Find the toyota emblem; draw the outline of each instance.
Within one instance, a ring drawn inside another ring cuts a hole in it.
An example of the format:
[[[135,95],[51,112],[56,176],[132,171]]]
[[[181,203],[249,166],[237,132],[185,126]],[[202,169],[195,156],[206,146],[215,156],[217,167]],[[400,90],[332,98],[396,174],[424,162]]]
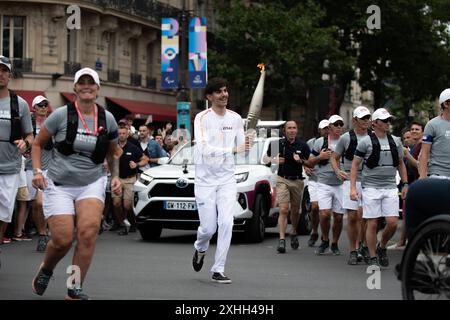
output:
[[[187,178],[181,177],[176,181],[176,185],[178,188],[182,188],[182,189],[187,187],[188,185],[188,180],[186,179]]]

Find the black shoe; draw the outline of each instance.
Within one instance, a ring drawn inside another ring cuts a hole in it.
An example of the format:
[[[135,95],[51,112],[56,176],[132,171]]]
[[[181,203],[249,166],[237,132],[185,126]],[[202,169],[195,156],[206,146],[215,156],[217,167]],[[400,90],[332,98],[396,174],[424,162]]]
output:
[[[227,277],[224,273],[214,272],[212,276],[211,281],[219,283],[228,284],[232,282],[230,278]]]
[[[297,235],[291,235],[291,244],[290,242],[291,247],[293,250],[297,250],[299,247],[299,243]]]
[[[355,251],[351,251],[350,254],[348,261],[348,264],[351,265],[357,265],[358,261],[358,254],[356,250]]]
[[[340,255],[341,253],[338,247],[337,243],[332,243],[331,246],[330,251],[331,249],[332,254],[336,256],[336,255]]]
[[[52,277],[53,273],[52,271],[44,270],[41,265],[38,272],[34,278],[33,277],[32,285],[32,289],[35,294],[39,295],[43,295],[47,287],[49,282]]]
[[[128,231],[130,233],[135,233],[137,230],[136,226],[132,225],[132,227],[131,225]]]
[[[47,244],[49,240],[49,237],[46,235],[39,235],[38,239],[38,243],[36,249],[37,252],[45,252]]]
[[[318,249],[316,250],[316,254],[321,255],[325,254],[327,248],[328,250],[329,246],[329,240],[326,241],[324,240],[323,239]]]
[[[279,242],[277,249],[278,252],[281,253],[285,253],[286,251],[285,239],[280,239]]]
[[[378,257],[370,257],[369,260],[368,264],[370,265],[368,266],[373,266],[380,267],[379,260],[378,262]]]
[[[318,234],[314,234],[314,233],[310,235],[310,239],[308,241],[308,245],[309,247],[313,247],[317,241],[319,237]]]
[[[122,226],[121,228],[120,226],[120,231],[118,233],[119,237],[120,236],[128,235],[128,231],[126,226]]]
[[[118,225],[114,225],[108,230],[114,232],[116,231],[119,231],[120,230],[120,226]]]
[[[195,250],[193,257],[192,263],[193,269],[197,272],[199,272],[202,268],[204,260],[206,254],[205,250],[204,252],[200,252],[197,250]]]
[[[357,250],[358,256],[358,262],[362,262],[363,261],[367,264],[369,264],[370,260],[370,256],[369,251],[367,246],[365,246],[361,245]]]
[[[385,248],[383,249],[378,245],[376,250],[380,266],[384,267],[388,267],[389,265],[389,260],[387,256],[387,249]]]
[[[65,297],[65,300],[90,300],[90,297],[87,295],[83,293],[82,288],[75,288],[71,289],[68,289],[67,294]]]

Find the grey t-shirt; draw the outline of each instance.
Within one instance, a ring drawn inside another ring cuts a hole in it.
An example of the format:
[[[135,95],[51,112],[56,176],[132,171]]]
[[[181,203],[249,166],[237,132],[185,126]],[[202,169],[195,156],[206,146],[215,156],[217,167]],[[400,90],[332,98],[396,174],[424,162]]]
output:
[[[366,187],[378,189],[390,189],[397,188],[396,181],[396,175],[397,167],[393,167],[393,161],[388,140],[387,137],[379,139],[380,147],[380,156],[379,165],[370,170],[366,165],[363,165],[362,178],[362,187]],[[354,154],[356,158],[360,155],[364,154],[364,162],[368,159],[372,151],[372,144],[370,136],[367,135],[358,143],[357,150],[358,155]],[[400,138],[393,136],[393,138],[397,147],[397,151],[399,156],[399,161],[402,161],[403,153],[403,147]]]
[[[49,162],[52,156],[53,150],[54,149],[48,150],[42,148],[41,165],[41,169],[46,170],[48,167]],[[26,158],[25,167],[26,170],[31,170],[33,169],[32,164],[32,157],[30,156]],[[37,136],[39,132],[41,127],[40,125],[36,123],[36,134]]]
[[[63,185],[78,186],[82,186],[90,184],[100,178],[104,173],[102,169],[102,164],[97,164],[93,163],[90,157],[95,148],[97,137],[92,135],[87,135],[80,119],[78,120],[78,132],[75,139],[73,148],[76,153],[66,156],[59,152],[54,148],[52,157],[49,164],[48,171],[48,177],[54,181]],[[54,137],[55,143],[65,140],[67,128],[67,106],[63,106],[55,110],[44,122],[44,126]],[[117,141],[117,134],[118,126],[113,116],[110,112],[106,111],[106,123],[108,131],[113,138],[110,142]],[[94,132],[94,117],[90,118],[85,118],[86,124],[90,131]]]
[[[323,165],[317,164],[315,167],[316,172],[317,170],[318,182],[328,185],[333,186],[341,185],[343,182],[337,178],[336,174],[331,166],[331,161],[329,160],[327,164],[322,166]],[[315,156],[319,154],[322,148],[325,138],[321,137],[316,140],[314,144],[313,153]],[[334,152],[337,144],[338,140],[332,140],[330,137],[328,144],[328,149]]]
[[[435,174],[445,176],[450,176],[450,121],[445,120],[440,116],[438,116],[429,121],[425,126],[423,138],[422,142],[425,144],[431,144],[430,154],[428,166],[428,174]]]
[[[12,174],[19,173],[22,165],[22,157],[16,145],[9,142],[11,134],[11,123],[10,100],[10,96],[0,99],[0,174]],[[21,121],[22,131],[24,135],[31,133],[33,131],[30,112],[27,102],[19,96],[18,98],[19,110],[19,114]]]
[[[311,151],[314,147],[314,144],[317,139],[316,137],[312,138],[307,141],[307,144]],[[309,180],[317,182],[318,180],[317,174],[316,173],[316,169],[314,169],[313,173],[309,176]],[[312,154],[311,155],[312,157]]]
[[[342,165],[341,169],[345,170],[345,172],[350,173],[352,164],[352,161],[349,160],[345,158],[345,153],[348,148],[350,144],[350,136],[349,132],[345,132],[340,138],[336,146],[335,153],[341,156],[340,162],[344,165]],[[358,169],[357,176],[357,181],[361,181],[362,170],[363,164],[361,163]],[[360,135],[356,134],[357,139],[358,143],[366,136],[367,136],[367,133],[363,135]]]

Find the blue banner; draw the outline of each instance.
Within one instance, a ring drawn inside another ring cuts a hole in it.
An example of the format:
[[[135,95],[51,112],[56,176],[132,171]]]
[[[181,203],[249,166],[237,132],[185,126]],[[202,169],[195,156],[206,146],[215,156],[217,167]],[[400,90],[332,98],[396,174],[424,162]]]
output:
[[[206,32],[207,28],[206,23],[206,17],[195,17],[190,19],[189,28],[189,79],[188,88],[203,88],[206,86],[207,78],[207,49]]]
[[[165,89],[169,89],[178,88],[178,72],[179,44],[179,25],[177,20],[172,18],[162,18],[161,25],[161,31],[162,29],[161,38],[161,70],[162,74],[161,81],[161,88]]]
[[[190,107],[191,103],[189,102],[177,102],[177,129],[186,129],[187,132],[190,132],[190,124],[191,120],[190,113]]]

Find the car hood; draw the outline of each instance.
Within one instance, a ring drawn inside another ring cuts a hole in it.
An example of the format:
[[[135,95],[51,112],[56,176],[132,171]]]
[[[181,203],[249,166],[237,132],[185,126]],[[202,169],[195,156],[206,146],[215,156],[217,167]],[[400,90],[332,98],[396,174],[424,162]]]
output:
[[[157,179],[160,178],[170,179],[171,178],[177,179],[181,176],[186,176],[193,179],[195,178],[195,165],[188,165],[187,168],[188,173],[186,174],[183,173],[184,166],[167,164],[168,165],[162,165],[155,167],[149,169],[144,172],[145,174]],[[253,168],[254,171],[255,165],[237,165],[236,167],[235,174],[246,172],[250,172]]]

